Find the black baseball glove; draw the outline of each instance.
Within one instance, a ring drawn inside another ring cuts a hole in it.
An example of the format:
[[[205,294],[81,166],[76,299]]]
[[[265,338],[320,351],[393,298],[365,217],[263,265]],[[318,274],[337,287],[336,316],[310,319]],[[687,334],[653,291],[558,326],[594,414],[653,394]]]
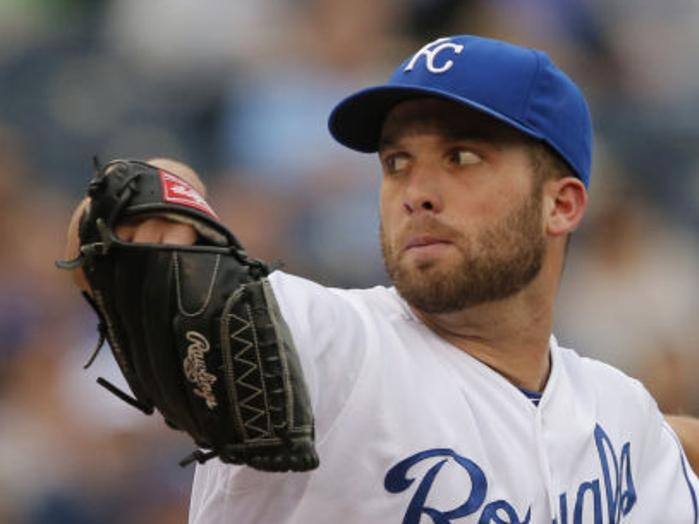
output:
[[[92,292],[83,294],[99,316],[100,344],[107,338],[113,354],[134,396],[128,395],[103,379],[97,381],[127,402],[149,415],[157,408],[169,426],[187,432],[199,448],[182,461],[182,465],[218,456],[223,462],[248,465],[263,471],[307,471],[318,466],[310,401],[293,341],[266,277],[270,270],[262,262],[249,258],[233,234],[223,226],[206,202],[188,183],[173,174],[143,162],[118,159],[98,169],[87,190],[92,203],[79,222],[80,254],[74,261],[58,263],[63,268],[82,266]],[[192,246],[123,242],[114,233],[115,226],[150,215],[163,216],[193,224],[199,232],[199,241]]]

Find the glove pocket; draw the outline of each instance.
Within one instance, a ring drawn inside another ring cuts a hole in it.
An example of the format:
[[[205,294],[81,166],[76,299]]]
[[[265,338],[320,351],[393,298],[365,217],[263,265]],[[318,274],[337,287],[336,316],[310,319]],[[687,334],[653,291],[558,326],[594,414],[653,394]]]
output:
[[[172,261],[173,253],[165,250],[147,251],[138,269],[143,275],[140,301],[137,308],[140,318],[140,333],[143,343],[135,357],[142,372],[155,405],[170,426],[188,432],[198,443],[201,435],[200,426],[192,411],[192,407],[183,375],[175,317],[177,310],[177,291],[174,284],[175,272]]]

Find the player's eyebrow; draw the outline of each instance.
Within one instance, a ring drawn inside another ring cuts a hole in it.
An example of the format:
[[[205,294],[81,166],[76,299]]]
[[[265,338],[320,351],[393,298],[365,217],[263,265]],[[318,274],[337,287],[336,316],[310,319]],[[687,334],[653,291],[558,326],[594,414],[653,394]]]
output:
[[[395,137],[391,136],[381,135],[378,145],[378,150],[379,152],[386,149],[397,147],[399,141]]]
[[[463,140],[480,141],[495,142],[496,136],[495,134],[486,129],[480,128],[470,128],[461,130],[452,128],[444,130],[442,130],[441,134],[443,138],[449,141],[459,141]]]
[[[379,151],[400,146],[400,140],[402,136],[426,132],[437,134],[443,139],[448,142],[471,141],[486,142],[500,149],[500,140],[496,133],[486,129],[480,128],[457,129],[452,126],[448,127],[436,126],[422,126],[407,133],[386,133],[381,136],[378,146]]]

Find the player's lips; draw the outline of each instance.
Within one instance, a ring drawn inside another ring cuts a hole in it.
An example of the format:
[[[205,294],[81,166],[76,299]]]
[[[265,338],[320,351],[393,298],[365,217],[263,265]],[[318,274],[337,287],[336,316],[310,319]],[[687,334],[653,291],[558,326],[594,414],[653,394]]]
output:
[[[431,236],[417,236],[409,238],[407,242],[404,245],[404,251],[440,245],[447,245],[452,243],[445,239],[440,238]]]

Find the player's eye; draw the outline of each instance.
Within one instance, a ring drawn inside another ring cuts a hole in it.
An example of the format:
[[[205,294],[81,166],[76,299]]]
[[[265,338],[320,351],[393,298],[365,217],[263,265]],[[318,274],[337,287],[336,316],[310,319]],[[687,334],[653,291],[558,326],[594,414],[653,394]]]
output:
[[[482,158],[479,154],[469,149],[460,148],[454,150],[449,153],[448,158],[449,162],[457,166],[468,166],[476,164],[480,162]]]
[[[386,156],[383,160],[384,167],[387,173],[393,174],[398,173],[402,171],[407,167],[409,160],[408,155],[401,153],[397,153],[395,154],[391,154]]]

